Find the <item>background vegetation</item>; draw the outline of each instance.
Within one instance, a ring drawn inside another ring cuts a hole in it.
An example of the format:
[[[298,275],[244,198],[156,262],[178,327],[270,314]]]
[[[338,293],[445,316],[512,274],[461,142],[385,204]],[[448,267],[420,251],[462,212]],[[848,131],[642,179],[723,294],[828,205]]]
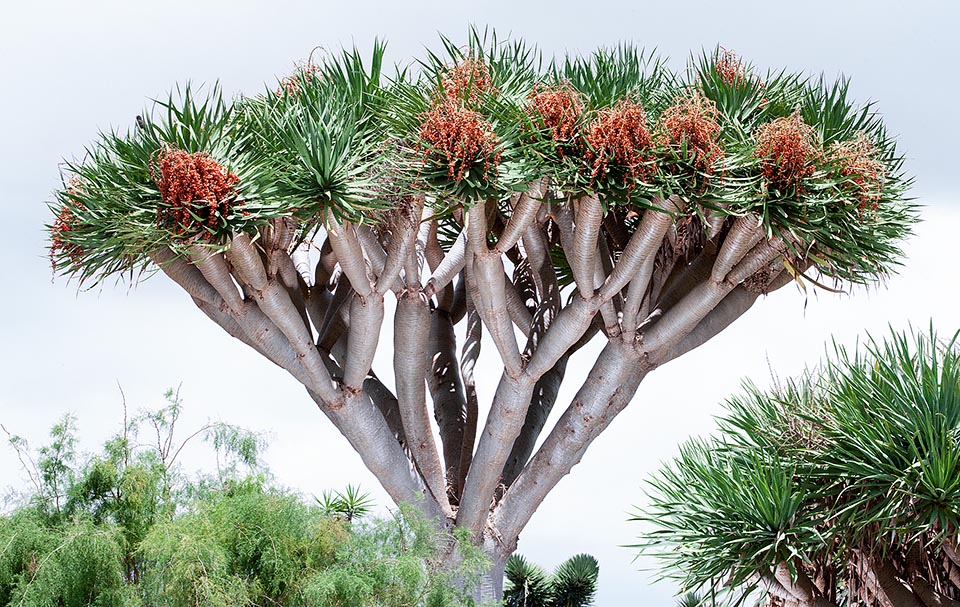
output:
[[[462,546],[463,561],[457,569],[441,568],[436,554],[453,538],[440,536],[411,508],[404,507],[386,517],[370,517],[371,501],[354,486],[310,501],[275,484],[258,456],[266,443],[261,435],[224,423],[209,424],[180,439],[176,430],[182,402],[170,391],[165,406],[124,419],[121,431],[93,455],[85,456],[78,449],[76,420],[68,415],[52,427],[48,443],[33,450],[22,437],[7,434],[33,486],[0,521],[0,604],[22,607],[151,606],[325,605],[346,607],[427,605],[431,607],[473,605],[455,589],[467,588],[485,566],[483,555],[467,546]],[[207,442],[216,455],[216,473],[187,475],[177,461],[184,444],[197,439]]]

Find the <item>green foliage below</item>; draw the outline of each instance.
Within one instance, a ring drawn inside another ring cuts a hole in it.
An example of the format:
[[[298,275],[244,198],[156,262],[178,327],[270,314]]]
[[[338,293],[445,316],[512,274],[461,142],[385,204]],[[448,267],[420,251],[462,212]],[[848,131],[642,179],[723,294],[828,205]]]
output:
[[[122,541],[116,528],[98,527],[88,520],[80,519],[51,528],[43,524],[34,513],[26,511],[0,521],[0,546],[4,547],[0,555],[0,604],[6,605],[82,607],[86,605],[107,606],[131,604],[132,595],[124,580],[122,565],[123,552]]]
[[[265,443],[260,435],[224,423],[208,424],[181,442],[173,431],[181,412],[180,398],[169,392],[166,406],[125,420],[123,430],[105,443],[101,452],[82,461],[76,451],[75,421],[70,416],[53,426],[50,443],[33,452],[22,437],[9,437],[35,487],[12,513],[0,517],[0,606],[35,607],[224,607],[268,605],[294,607],[455,607],[475,604],[467,594],[488,566],[485,556],[464,537],[443,537],[413,508],[403,508],[387,518],[369,518],[372,501],[356,487],[329,493],[311,503],[272,484],[258,456]],[[218,464],[218,474],[189,478],[176,462],[183,445],[198,436],[213,448]],[[455,543],[462,563],[451,570],[442,557]]]

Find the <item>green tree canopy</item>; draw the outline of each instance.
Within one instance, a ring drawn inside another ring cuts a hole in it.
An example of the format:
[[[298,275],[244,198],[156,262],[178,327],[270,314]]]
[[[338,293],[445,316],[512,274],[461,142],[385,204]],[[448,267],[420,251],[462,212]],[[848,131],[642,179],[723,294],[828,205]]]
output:
[[[180,399],[169,392],[165,407],[124,418],[121,432],[107,440],[100,452],[86,458],[77,452],[76,422],[71,416],[52,426],[50,443],[33,451],[21,436],[9,439],[35,484],[10,514],[0,516],[0,607],[250,607],[268,605],[291,607],[466,607],[474,604],[464,590],[474,586],[488,562],[461,532],[459,538],[442,535],[414,507],[404,506],[387,517],[367,517],[372,506],[368,497],[352,485],[342,492],[330,492],[313,503],[274,484],[258,453],[264,445],[262,436],[224,423],[209,424],[186,436],[206,438],[217,454],[217,474],[187,475],[176,458],[185,441],[173,431],[182,409]],[[462,560],[455,569],[445,566],[441,558],[449,542],[462,544]]]

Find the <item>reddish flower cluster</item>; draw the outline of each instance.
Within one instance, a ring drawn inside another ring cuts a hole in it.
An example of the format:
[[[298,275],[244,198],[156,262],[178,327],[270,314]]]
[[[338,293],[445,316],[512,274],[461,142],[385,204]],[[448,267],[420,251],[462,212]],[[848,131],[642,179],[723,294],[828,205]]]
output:
[[[499,162],[500,156],[498,149],[499,141],[490,123],[480,113],[468,109],[461,104],[451,100],[438,102],[430,111],[423,114],[419,136],[428,148],[424,152],[424,162],[433,162],[446,165],[449,178],[460,182],[472,168],[482,160],[485,179],[488,175],[490,168]]]
[[[320,67],[310,62],[303,65],[298,65],[295,69],[293,74],[284,78],[280,81],[280,85],[275,92],[278,97],[283,97],[285,94],[291,96],[298,94],[303,80],[316,77],[320,71]]]
[[[157,153],[150,163],[149,172],[160,191],[163,205],[158,212],[158,224],[171,226],[175,234],[181,237],[188,237],[198,234],[209,235],[202,227],[216,227],[219,217],[226,216],[234,204],[235,187],[239,180],[238,176],[228,171],[208,155],[201,152],[191,154],[174,148],[164,148]]]
[[[68,242],[69,235],[78,219],[75,214],[76,210],[85,211],[85,206],[76,198],[79,186],[77,180],[73,180],[67,190],[67,199],[61,207],[56,218],[51,230],[50,260],[54,271],[56,271],[56,258],[59,253],[66,254],[74,265],[83,257],[83,251],[79,244]]]
[[[814,132],[811,126],[805,123],[799,113],[795,112],[792,116],[779,118],[761,126],[757,132],[757,144],[754,155],[759,161],[759,170],[772,188],[784,192],[793,187],[799,194],[802,190],[801,182],[803,178],[810,176],[814,171],[813,161],[817,155]]]
[[[592,178],[595,182],[606,177],[609,173],[611,164],[625,169],[624,179],[628,187],[633,188],[632,180],[647,178],[656,171],[651,150],[653,143],[647,124],[646,115],[642,106],[627,97],[612,107],[599,112],[596,119],[590,127],[585,139],[587,144],[586,155],[588,161],[592,163]]]
[[[720,130],[718,119],[718,111],[715,103],[697,91],[691,95],[678,97],[662,114],[660,124],[662,130],[658,138],[660,144],[676,149],[685,144],[688,152],[692,155],[694,164],[701,172],[709,172],[724,159],[724,153],[717,141]]]
[[[729,86],[734,86],[740,84],[745,78],[745,69],[743,65],[742,60],[735,52],[722,48],[716,63],[716,72],[725,83]]]
[[[859,210],[869,209],[875,211],[881,198],[885,179],[885,169],[883,163],[876,159],[877,151],[875,145],[865,134],[859,133],[853,140],[835,143],[830,146],[829,155],[830,159],[839,169],[839,177],[853,186],[853,195],[857,202]]]
[[[582,97],[570,84],[563,84],[553,87],[542,86],[538,84],[528,96],[528,113],[545,127],[550,129],[553,141],[557,143],[557,148],[561,156],[565,156],[563,146],[571,146],[579,132],[579,123],[583,114],[584,104]]]
[[[466,58],[445,73],[441,79],[442,95],[452,102],[466,103],[470,105],[475,105],[482,95],[487,92],[495,92],[491,76],[487,67],[480,59]]]

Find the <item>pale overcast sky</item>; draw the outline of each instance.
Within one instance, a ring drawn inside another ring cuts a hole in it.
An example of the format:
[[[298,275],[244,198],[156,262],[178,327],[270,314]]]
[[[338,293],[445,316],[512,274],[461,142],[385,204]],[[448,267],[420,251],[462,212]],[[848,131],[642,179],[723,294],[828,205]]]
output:
[[[810,2],[532,2],[280,2],[176,0],[159,3],[88,1],[5,2],[0,28],[0,199],[9,229],[3,243],[0,354],[0,423],[39,444],[53,421],[67,411],[78,415],[84,449],[93,450],[119,426],[121,384],[132,407],[160,405],[165,388],[182,383],[186,407],[184,428],[217,418],[270,432],[274,440],[265,457],[280,482],[308,495],[358,482],[386,506],[387,498],[343,439],[327,423],[296,382],[209,322],[173,284],[158,276],[132,289],[111,284],[86,292],[51,278],[42,225],[50,220],[44,204],[57,184],[59,159],[79,155],[100,129],[128,126],[149,97],[163,95],[175,82],[220,80],[228,93],[259,91],[316,47],[355,43],[367,49],[375,36],[387,39],[391,60],[407,61],[425,46],[438,47],[438,31],[462,40],[468,24],[491,25],[537,44],[545,53],[580,52],[626,40],[657,48],[679,68],[690,52],[721,44],[760,66],[850,75],[855,98],[876,100],[918,181],[913,193],[926,208],[902,270],[882,287],[844,297],[825,293],[803,296],[790,286],[765,300],[721,336],[648,377],[635,399],[540,508],[520,540],[520,552],[549,567],[577,552],[590,552],[601,561],[599,606],[673,605],[671,585],[654,585],[627,548],[639,531],[626,514],[643,501],[642,482],[688,435],[709,432],[720,402],[747,376],[766,384],[770,368],[786,376],[819,359],[828,338],[851,344],[865,330],[882,334],[887,327],[924,326],[932,319],[943,333],[960,329],[960,276],[952,247],[960,221],[956,169],[958,141],[956,70],[960,54],[955,28],[960,16],[955,2],[814,1]],[[558,411],[569,401],[600,345],[578,352],[579,364],[571,363]],[[0,486],[26,487],[13,451],[0,447]],[[490,358],[479,369],[481,398],[489,396],[500,373]],[[210,466],[202,451],[190,452],[187,466]],[[375,368],[389,368],[386,348]]]

